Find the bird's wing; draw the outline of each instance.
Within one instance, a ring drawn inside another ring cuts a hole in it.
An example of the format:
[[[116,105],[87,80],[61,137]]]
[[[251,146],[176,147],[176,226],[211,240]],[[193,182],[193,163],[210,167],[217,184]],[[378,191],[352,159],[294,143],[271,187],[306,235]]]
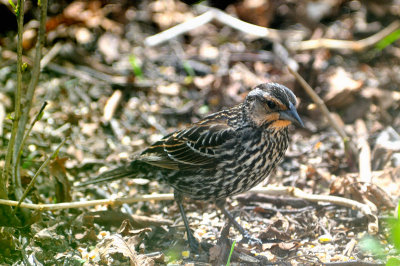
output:
[[[218,162],[219,150],[221,146],[232,139],[236,135],[236,131],[224,121],[215,121],[205,122],[195,124],[189,128],[170,134],[147,149],[140,155],[139,160],[163,168],[179,170],[184,170],[200,168],[207,169],[212,169]]]

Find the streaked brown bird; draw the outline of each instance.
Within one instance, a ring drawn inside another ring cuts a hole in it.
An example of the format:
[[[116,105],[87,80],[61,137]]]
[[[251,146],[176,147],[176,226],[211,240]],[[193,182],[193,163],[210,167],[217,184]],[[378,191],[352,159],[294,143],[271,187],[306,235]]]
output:
[[[129,164],[101,174],[98,178],[82,184],[96,183],[128,177],[153,178],[161,178],[174,188],[174,195],[186,228],[190,249],[198,250],[198,243],[191,231],[182,204],[182,197],[186,196],[198,200],[214,201],[232,223],[242,234],[244,238],[250,241],[260,241],[252,237],[242,228],[225,208],[224,203],[227,197],[247,191],[268,177],[270,173],[281,160],[289,145],[288,126],[292,123],[298,126],[305,127],[296,110],[296,98],[292,91],[285,86],[275,83],[259,84],[248,94],[243,103],[231,108],[210,115],[186,128],[168,135],[145,150]]]

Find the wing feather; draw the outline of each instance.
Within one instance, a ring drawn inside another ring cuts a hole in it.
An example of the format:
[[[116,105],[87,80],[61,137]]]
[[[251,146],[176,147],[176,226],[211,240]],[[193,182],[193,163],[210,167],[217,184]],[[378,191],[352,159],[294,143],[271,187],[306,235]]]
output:
[[[163,168],[181,170],[198,168],[211,169],[218,163],[218,159],[219,149],[228,141],[232,139],[236,135],[236,131],[223,120],[212,120],[208,123],[203,122],[195,124],[191,127],[171,134],[165,137],[161,140],[155,143],[141,154],[139,160],[143,161],[152,165]]]

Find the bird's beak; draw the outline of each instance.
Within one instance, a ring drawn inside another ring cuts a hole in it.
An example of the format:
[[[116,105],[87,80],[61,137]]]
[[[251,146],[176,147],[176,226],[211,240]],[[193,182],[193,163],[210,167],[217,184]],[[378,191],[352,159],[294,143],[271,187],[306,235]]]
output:
[[[290,103],[289,110],[281,111],[279,112],[280,116],[279,120],[285,120],[290,121],[297,126],[300,127],[304,128],[304,125],[301,119],[298,114],[296,109],[294,105]]]

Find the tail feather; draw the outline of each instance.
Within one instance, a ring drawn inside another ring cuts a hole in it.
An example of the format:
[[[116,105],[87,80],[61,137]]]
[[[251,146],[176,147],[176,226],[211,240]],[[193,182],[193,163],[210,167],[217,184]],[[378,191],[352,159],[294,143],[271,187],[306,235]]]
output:
[[[87,181],[79,184],[75,187],[81,187],[86,186],[90,184],[95,184],[104,182],[108,181],[112,181],[128,177],[135,177],[137,174],[132,167],[131,163],[130,165],[122,166],[109,171],[107,171],[101,174],[92,180]]]

